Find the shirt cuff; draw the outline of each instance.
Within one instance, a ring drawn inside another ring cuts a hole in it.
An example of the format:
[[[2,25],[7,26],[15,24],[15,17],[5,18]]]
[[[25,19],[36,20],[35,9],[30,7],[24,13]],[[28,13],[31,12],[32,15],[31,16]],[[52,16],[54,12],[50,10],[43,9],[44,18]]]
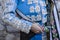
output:
[[[28,21],[24,20],[21,20],[22,24],[23,24],[23,28],[22,31],[28,34],[30,32],[32,25],[32,23]]]

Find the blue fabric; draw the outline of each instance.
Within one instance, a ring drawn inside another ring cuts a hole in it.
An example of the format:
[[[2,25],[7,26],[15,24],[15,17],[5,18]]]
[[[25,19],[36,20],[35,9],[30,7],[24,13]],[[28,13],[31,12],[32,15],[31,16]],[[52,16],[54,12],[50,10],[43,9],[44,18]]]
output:
[[[33,6],[31,5],[35,6],[35,4],[28,5],[27,2],[29,0],[25,0],[25,2],[19,1],[17,8],[25,15],[37,15],[37,13],[36,12],[32,13],[28,12],[31,10],[29,10],[30,6]]]
[[[41,34],[37,34],[30,39],[31,40],[42,40],[42,34],[40,33]]]

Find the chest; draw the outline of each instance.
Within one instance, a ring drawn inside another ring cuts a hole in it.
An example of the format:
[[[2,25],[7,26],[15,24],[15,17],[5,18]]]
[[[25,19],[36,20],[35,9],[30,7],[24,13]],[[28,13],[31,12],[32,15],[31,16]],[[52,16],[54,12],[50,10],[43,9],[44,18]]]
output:
[[[40,21],[42,18],[44,14],[44,18],[45,17],[47,13],[45,0],[19,0],[18,5],[17,7],[20,12],[32,20],[36,21]]]

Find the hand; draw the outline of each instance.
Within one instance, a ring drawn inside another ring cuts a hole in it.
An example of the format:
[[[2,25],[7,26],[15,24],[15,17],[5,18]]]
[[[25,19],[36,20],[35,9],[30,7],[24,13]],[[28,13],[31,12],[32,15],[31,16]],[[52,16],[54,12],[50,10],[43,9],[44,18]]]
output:
[[[43,28],[38,25],[37,23],[33,23],[32,28],[31,26],[31,31],[35,33],[38,33],[43,32]]]

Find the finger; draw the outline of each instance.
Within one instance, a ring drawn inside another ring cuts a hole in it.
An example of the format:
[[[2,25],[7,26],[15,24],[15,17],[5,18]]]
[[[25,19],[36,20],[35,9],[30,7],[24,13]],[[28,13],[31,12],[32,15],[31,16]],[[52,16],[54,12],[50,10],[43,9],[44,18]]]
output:
[[[44,27],[42,27],[42,31],[44,31]]]
[[[43,32],[41,27],[40,26],[40,31]]]
[[[35,33],[40,33],[40,31],[36,31]]]
[[[42,34],[44,31],[44,27],[42,27]]]
[[[41,27],[42,32],[44,32],[44,27]]]
[[[43,29],[41,25],[39,25],[41,33],[42,31],[43,33]]]

